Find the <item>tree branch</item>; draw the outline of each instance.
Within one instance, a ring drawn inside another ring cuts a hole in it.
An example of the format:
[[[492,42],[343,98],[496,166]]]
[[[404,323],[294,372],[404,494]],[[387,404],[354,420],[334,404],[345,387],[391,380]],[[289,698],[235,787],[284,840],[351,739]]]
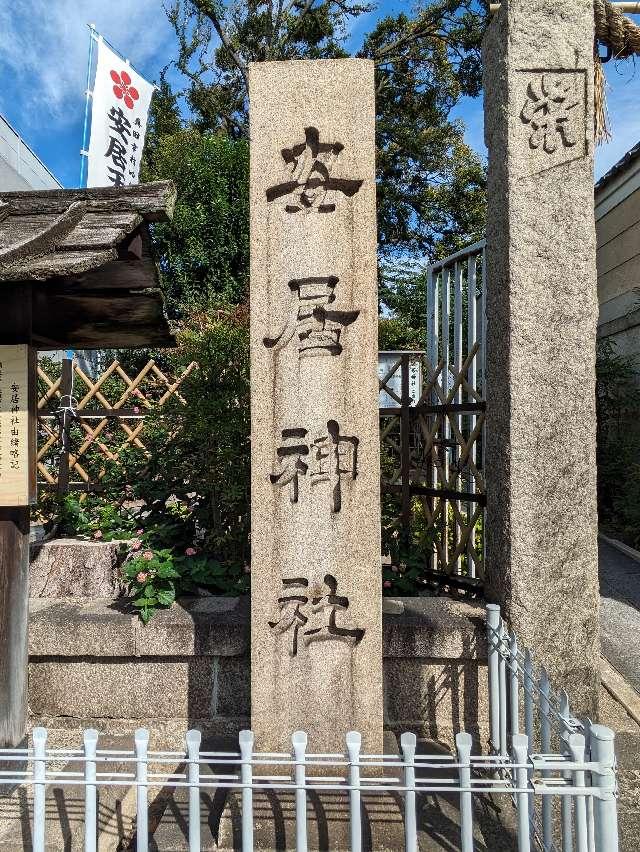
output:
[[[210,20],[223,45],[228,52],[243,78],[246,87],[248,90],[248,67],[246,62],[236,49],[233,46],[230,39],[219,18],[210,0],[191,0],[194,6],[206,17]]]
[[[315,1],[316,0],[306,0],[305,4],[299,12],[296,20],[293,26],[287,35],[287,37],[280,40],[279,43],[279,47],[281,51],[288,42],[291,42],[293,36],[297,31],[306,16],[310,11]],[[289,0],[283,11],[283,16],[287,15],[298,0]]]
[[[278,0],[278,3],[275,22],[272,22],[271,35],[269,42],[269,58],[273,58],[274,54],[274,45],[279,38],[281,25],[282,21],[284,0]]]

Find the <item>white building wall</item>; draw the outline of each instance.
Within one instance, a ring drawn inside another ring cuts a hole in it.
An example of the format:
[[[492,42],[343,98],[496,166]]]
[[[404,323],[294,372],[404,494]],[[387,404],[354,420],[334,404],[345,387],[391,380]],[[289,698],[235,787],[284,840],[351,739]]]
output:
[[[62,186],[53,175],[25,143],[14,129],[4,117],[0,115],[0,192],[52,189],[58,189]]]

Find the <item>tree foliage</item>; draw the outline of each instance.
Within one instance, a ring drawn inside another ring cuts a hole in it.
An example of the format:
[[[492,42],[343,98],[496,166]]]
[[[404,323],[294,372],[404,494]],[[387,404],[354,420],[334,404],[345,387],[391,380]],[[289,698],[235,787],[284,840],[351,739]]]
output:
[[[156,103],[151,126],[157,137],[154,146],[147,148],[144,179],[171,179],[176,183],[178,195],[172,222],[154,227],[154,243],[160,262],[161,277],[170,316],[181,319],[189,313],[220,303],[241,304],[247,297],[249,258],[248,162],[248,143],[244,140],[234,140],[221,133],[205,133],[193,128],[161,135],[159,119],[166,122],[164,104],[162,100]]]
[[[187,101],[194,115],[194,122],[203,129],[221,129],[235,137],[247,135],[248,115],[248,66],[250,62],[292,59],[335,58],[348,55],[342,46],[346,24],[373,7],[348,0],[266,0],[243,0],[239,2],[221,2],[217,0],[174,0],[166,11],[178,37],[179,53],[174,64],[188,80]]]
[[[637,424],[640,413],[640,397],[638,393],[638,359],[620,354],[613,343],[606,338],[599,343],[596,364],[596,372],[598,500],[599,520],[604,529],[634,547],[640,546],[640,429]]]
[[[188,407],[172,406],[147,418],[144,435],[151,457],[132,449],[105,485],[143,508],[134,518],[119,511],[106,518],[103,504],[71,508],[69,525],[81,525],[85,534],[118,535],[140,523],[124,569],[135,604],[145,621],[156,607],[169,605],[173,596],[200,585],[228,594],[245,590],[248,582],[249,528],[249,375],[247,312],[249,264],[248,135],[248,63],[254,61],[348,57],[349,27],[372,6],[353,0],[168,0],[167,13],[179,40],[174,64],[186,81],[184,92],[171,89],[165,68],[152,105],[143,165],[143,180],[173,179],[179,193],[172,223],[153,226],[153,237],[170,314],[178,322],[180,347],[162,355],[163,368],[175,373],[193,359],[199,366],[181,388]],[[376,133],[381,300],[385,317],[380,324],[380,348],[420,348],[424,335],[424,280],[419,263],[478,237],[484,222],[483,165],[464,142],[464,125],[451,116],[461,97],[478,95],[480,83],[479,45],[485,20],[475,0],[424,0],[414,13],[390,16],[376,23],[357,55],[374,60],[376,71]],[[387,548],[396,540],[397,511],[383,513],[383,531]],[[397,591],[392,575],[384,585]]]
[[[388,260],[406,256],[421,257],[445,253],[479,236],[484,226],[484,169],[478,158],[464,142],[464,125],[450,115],[462,96],[476,96],[480,89],[480,43],[486,18],[477,0],[425,0],[413,16],[401,14],[380,20],[357,55],[374,60],[376,66],[377,106],[377,159],[379,244],[381,256]],[[219,0],[174,0],[167,12],[178,38],[179,52],[174,63],[187,80],[185,95],[190,112],[190,122],[201,131],[221,131],[233,138],[246,138],[248,122],[247,65],[253,61],[347,57],[348,25],[373,7],[350,0],[244,0],[232,3]]]
[[[182,521],[202,551],[226,562],[241,563],[248,555],[249,527],[249,470],[250,448],[248,312],[242,307],[192,314],[178,333],[179,348],[169,355],[172,374],[178,374],[193,360],[199,365],[181,385],[181,392],[188,403],[186,407],[175,401],[145,421],[145,438],[151,450],[150,458],[139,456],[140,476],[135,477],[135,496],[144,501],[150,522],[164,518],[168,504],[178,501],[185,507],[186,516]]]
[[[462,96],[478,96],[481,84],[480,44],[485,21],[472,3],[464,0],[439,0],[428,4],[412,18],[403,14],[381,20],[365,41],[360,55],[374,60],[376,64],[376,134],[377,152],[379,244],[381,255],[387,259],[410,255],[416,257],[444,254],[477,237],[484,227],[484,170],[477,156],[464,142],[464,127],[461,121],[452,119],[451,112]]]

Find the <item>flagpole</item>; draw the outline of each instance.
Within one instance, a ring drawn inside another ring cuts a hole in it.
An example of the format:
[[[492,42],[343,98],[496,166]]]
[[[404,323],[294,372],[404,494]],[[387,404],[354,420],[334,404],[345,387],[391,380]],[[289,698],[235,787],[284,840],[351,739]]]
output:
[[[145,75],[136,66],[132,64],[130,60],[103,35],[97,32],[94,25],[88,25],[95,31],[95,40],[103,42],[106,46],[124,62],[137,74],[146,80]],[[154,90],[158,90],[158,86],[147,81],[153,86]]]
[[[88,157],[88,149],[87,151],[88,141],[87,137],[88,131],[88,122],[90,98],[92,97],[92,93],[90,89],[91,75],[94,44],[96,37],[96,28],[94,23],[88,25],[90,30],[90,42],[85,97],[86,95],[83,135],[83,140],[81,154],[80,188],[83,188],[85,183],[85,168]]]

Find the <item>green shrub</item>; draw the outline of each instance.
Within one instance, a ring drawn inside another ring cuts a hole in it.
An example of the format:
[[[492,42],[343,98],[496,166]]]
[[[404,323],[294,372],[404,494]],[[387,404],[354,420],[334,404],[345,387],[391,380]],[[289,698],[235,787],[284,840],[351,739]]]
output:
[[[120,465],[106,463],[103,455],[98,451],[85,462],[93,473],[102,470],[104,492],[100,495],[69,494],[61,500],[43,491],[39,508],[48,518],[48,530],[61,535],[75,535],[98,540],[125,540],[123,571],[133,605],[146,623],[157,608],[169,606],[176,597],[203,589],[222,595],[243,594],[249,590],[250,530],[250,407],[248,311],[242,306],[230,306],[193,313],[180,326],[176,351],[125,353],[120,359],[132,376],[152,355],[168,376],[179,376],[192,361],[199,365],[187,377],[179,389],[187,404],[175,399],[146,413],[143,436],[146,452],[132,445],[120,451]],[[427,526],[422,501],[413,500],[411,539],[403,540],[399,522],[400,500],[396,494],[382,495],[382,528],[383,552],[391,555],[393,566],[383,572],[386,594],[409,594],[425,587],[421,575],[427,550],[432,548],[434,531]],[[382,448],[382,466],[388,477],[396,464],[386,447]],[[114,385],[110,399],[122,391]]]
[[[249,150],[247,141],[230,139],[223,134],[203,133],[193,128],[162,137],[154,148],[151,162],[145,169],[145,180],[172,179],[176,185],[178,195],[172,222],[153,227],[154,250],[160,261],[161,280],[170,316],[185,320],[195,311],[201,311],[219,302],[234,304],[246,301],[248,294],[249,250],[249,193],[248,186]]]
[[[605,531],[635,547],[640,547],[640,429],[637,422],[640,412],[640,400],[636,359],[618,354],[615,346],[610,340],[605,340],[598,345],[597,360],[597,428],[598,504],[600,525]]]

